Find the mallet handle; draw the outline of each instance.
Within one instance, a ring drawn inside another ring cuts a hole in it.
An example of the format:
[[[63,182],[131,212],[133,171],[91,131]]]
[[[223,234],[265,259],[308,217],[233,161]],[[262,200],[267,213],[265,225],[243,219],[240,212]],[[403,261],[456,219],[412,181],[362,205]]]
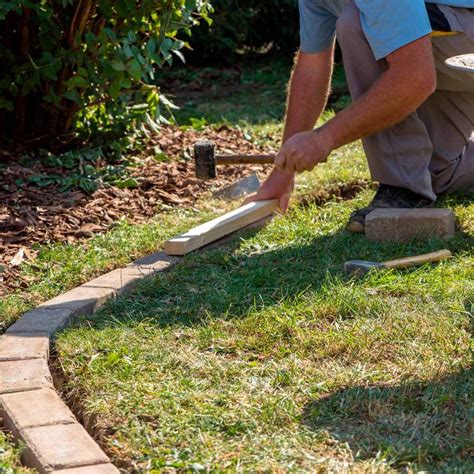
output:
[[[274,164],[275,154],[267,154],[245,155],[236,154],[234,155],[215,155],[216,164],[221,165],[229,165],[252,164]]]
[[[397,259],[385,262],[383,264],[386,268],[397,269],[408,267],[412,265],[436,262],[445,259],[450,258],[453,254],[448,250],[443,250],[435,252],[416,256]]]

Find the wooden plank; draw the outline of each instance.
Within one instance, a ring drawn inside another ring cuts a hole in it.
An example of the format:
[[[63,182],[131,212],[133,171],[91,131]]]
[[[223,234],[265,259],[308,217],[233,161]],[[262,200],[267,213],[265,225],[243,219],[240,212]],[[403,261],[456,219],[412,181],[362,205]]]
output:
[[[169,255],[183,255],[208,244],[242,228],[259,220],[273,213],[278,207],[278,200],[265,200],[250,203],[202,225],[196,227],[187,232],[177,236],[165,242],[164,247],[164,251]]]

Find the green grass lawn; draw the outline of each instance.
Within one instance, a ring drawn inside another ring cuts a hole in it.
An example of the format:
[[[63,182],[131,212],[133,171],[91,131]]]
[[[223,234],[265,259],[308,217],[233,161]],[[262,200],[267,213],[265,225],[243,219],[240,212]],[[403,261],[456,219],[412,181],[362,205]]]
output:
[[[4,433],[0,431],[0,473],[5,474],[24,474],[36,472],[36,471],[22,467],[20,463],[20,456],[21,450],[15,447],[9,436]]]
[[[367,202],[371,193],[366,191],[349,201],[295,207],[288,216],[276,219],[264,230],[242,240],[238,238],[224,248],[188,256],[179,266],[140,287],[133,295],[117,300],[81,326],[61,334],[57,347],[60,362],[68,380],[67,388],[109,433],[105,443],[115,458],[143,472],[176,468],[181,471],[333,471],[388,472],[402,468],[443,472],[472,472],[474,468],[472,434],[474,380],[472,372],[474,284],[474,203],[459,199],[443,203],[454,207],[461,229],[449,243],[376,244],[342,229],[351,210]],[[456,256],[450,261],[406,271],[373,274],[362,280],[349,279],[341,272],[344,261],[353,258],[380,260],[437,250],[447,246]]]

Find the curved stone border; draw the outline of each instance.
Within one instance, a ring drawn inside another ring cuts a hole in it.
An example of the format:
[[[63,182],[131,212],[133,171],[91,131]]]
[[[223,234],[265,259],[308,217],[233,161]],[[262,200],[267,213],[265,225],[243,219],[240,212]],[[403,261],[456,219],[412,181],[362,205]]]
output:
[[[55,390],[48,362],[50,348],[56,333],[66,327],[77,317],[93,313],[109,299],[131,291],[141,281],[176,264],[182,257],[169,256],[162,251],[138,260],[125,267],[114,270],[46,302],[26,313],[0,336],[0,421],[13,435],[15,439],[23,442],[26,446],[22,458],[23,463],[43,473],[72,474],[116,474],[120,472],[80,423]],[[268,216],[239,230],[260,229],[273,219]],[[232,234],[200,249],[207,250],[215,248],[232,239]]]
[[[92,313],[108,299],[130,291],[142,280],[168,268],[178,262],[180,258],[167,256],[164,252],[159,252],[122,268],[114,270],[91,281],[48,301],[25,314],[0,337],[0,419],[17,440],[22,440],[26,447],[22,459],[25,465],[35,468],[41,473],[84,474],[104,474],[119,473],[118,469],[112,465],[109,458],[89,435],[54,389],[51,373],[48,366],[49,350],[55,334],[80,316]]]

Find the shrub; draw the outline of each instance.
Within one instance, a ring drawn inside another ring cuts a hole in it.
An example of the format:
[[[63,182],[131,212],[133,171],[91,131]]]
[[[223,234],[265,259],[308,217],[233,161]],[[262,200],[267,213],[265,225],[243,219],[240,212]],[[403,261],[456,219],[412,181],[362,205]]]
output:
[[[208,0],[11,0],[0,2],[0,128],[9,138],[34,137],[70,134],[76,125],[89,134],[111,126],[118,121],[134,123],[137,116],[153,125],[155,119],[161,119],[161,108],[170,105],[155,86],[157,70],[166,63],[171,64],[174,57],[182,58],[182,49],[186,42],[177,37],[181,31],[186,37],[200,18],[206,18],[210,7]]]

